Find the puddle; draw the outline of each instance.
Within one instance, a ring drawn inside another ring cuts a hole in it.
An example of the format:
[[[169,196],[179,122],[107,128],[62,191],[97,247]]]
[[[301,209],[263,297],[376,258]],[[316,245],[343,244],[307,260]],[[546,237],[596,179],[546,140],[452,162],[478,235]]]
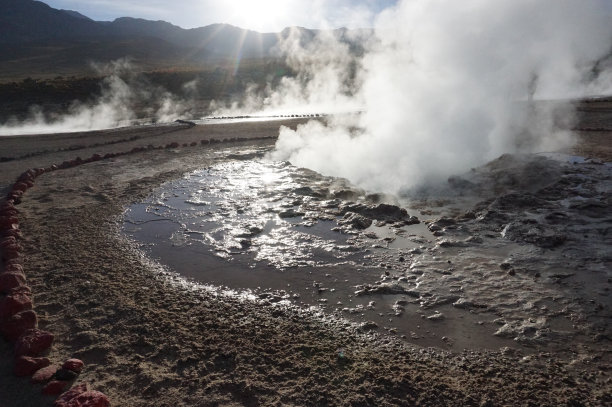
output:
[[[180,179],[163,185],[144,202],[134,205],[125,212],[124,232],[142,245],[149,255],[186,277],[215,286],[248,291],[269,302],[290,301],[363,323],[363,330],[386,331],[423,346],[434,346],[450,350],[516,348],[528,353],[545,349],[571,352],[586,347],[609,349],[611,305],[609,293],[611,276],[612,215],[609,210],[611,166],[557,156],[503,157],[462,176],[449,179],[449,184],[400,198],[368,194],[344,180],[325,176],[281,162],[265,161],[260,150],[225,150],[214,165],[185,175]]]

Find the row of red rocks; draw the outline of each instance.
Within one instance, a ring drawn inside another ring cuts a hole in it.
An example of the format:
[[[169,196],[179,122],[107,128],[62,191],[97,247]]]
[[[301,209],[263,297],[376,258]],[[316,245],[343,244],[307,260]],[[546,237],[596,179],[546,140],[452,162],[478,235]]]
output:
[[[34,182],[37,177],[46,173],[125,155],[138,153],[150,150],[197,146],[198,142],[182,143],[175,142],[160,146],[136,147],[126,152],[108,153],[104,155],[94,154],[87,159],[77,158],[44,168],[29,169],[20,175],[7,194],[5,202],[0,206],[0,247],[4,269],[0,274],[0,335],[9,342],[14,343],[14,374],[19,377],[31,376],[32,383],[43,384],[42,393],[48,395],[60,395],[53,407],[110,407],[110,400],[101,392],[90,390],[87,383],[81,383],[61,394],[69,384],[75,380],[84,367],[84,363],[78,359],[68,359],[60,367],[51,365],[50,359],[44,356],[49,353],[54,339],[54,334],[38,329],[38,317],[33,308],[32,291],[26,283],[26,277],[22,263],[22,247],[19,242],[22,236],[19,226],[19,212],[15,206],[20,203],[26,191],[34,186]],[[211,139],[202,139],[199,144],[204,145],[226,141],[240,141],[253,140],[256,138],[232,138],[223,140]]]
[[[46,395],[60,395],[70,383],[75,380],[84,367],[84,363],[78,359],[68,359],[60,367],[52,365],[50,360],[47,356],[55,338],[52,333],[38,329],[38,319],[33,307],[32,292],[27,284],[22,262],[22,246],[18,243],[22,237],[19,227],[18,211],[15,206],[20,203],[25,192],[34,185],[34,179],[47,172],[57,170],[60,166],[52,166],[47,168],[30,169],[23,173],[13,185],[0,209],[0,248],[2,252],[3,270],[0,274],[0,314],[0,335],[9,342],[14,344],[14,374],[19,377],[31,376],[31,383],[42,384],[42,393]],[[103,393],[89,390],[85,382],[74,387],[60,396],[53,405],[57,407],[78,407],[82,406],[97,407],[108,407],[111,403]]]

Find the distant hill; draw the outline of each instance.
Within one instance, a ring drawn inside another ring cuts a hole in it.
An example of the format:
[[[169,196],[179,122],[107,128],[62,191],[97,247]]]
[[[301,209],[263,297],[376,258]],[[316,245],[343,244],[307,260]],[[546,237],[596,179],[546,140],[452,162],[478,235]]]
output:
[[[70,10],[61,9],[59,10],[65,13],[74,17],[80,18],[86,20],[93,21],[92,19],[76,11]]]
[[[56,39],[97,37],[107,35],[109,31],[101,24],[91,20],[79,17],[70,12],[54,9],[41,2],[29,0],[0,0],[0,44],[21,44],[34,41],[47,41]]]
[[[289,35],[289,28],[279,33],[260,33],[225,24],[217,24],[191,29],[184,29],[164,21],[153,21],[137,18],[123,17],[110,22],[95,21],[75,11],[55,9],[42,2],[30,0],[0,0],[0,81],[24,78],[28,76],[51,77],[58,75],[72,75],[87,71],[91,61],[104,62],[128,56],[143,69],[163,69],[174,66],[183,67],[195,67],[222,61],[241,59],[256,59],[275,58],[274,50],[280,38]],[[318,31],[301,28],[304,42],[312,40]],[[347,29],[336,30],[337,36],[354,45],[347,35]]]

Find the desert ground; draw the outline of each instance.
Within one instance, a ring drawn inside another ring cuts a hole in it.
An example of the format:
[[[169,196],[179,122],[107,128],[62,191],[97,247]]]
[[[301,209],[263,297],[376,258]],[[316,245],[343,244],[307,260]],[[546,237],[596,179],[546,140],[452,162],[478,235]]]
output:
[[[347,322],[294,307],[280,308],[271,303],[247,301],[201,290],[149,259],[119,231],[124,208],[145,198],[160,184],[207,165],[203,152],[223,146],[272,146],[280,123],[270,122],[219,124],[192,127],[186,124],[158,125],[82,133],[0,137],[0,187],[5,193],[23,171],[92,155],[135,151],[40,175],[18,205],[23,251],[23,267],[32,291],[40,328],[52,332],[56,338],[48,356],[56,365],[73,356],[83,360],[86,367],[74,383],[84,382],[107,395],[115,406],[444,406],[562,406],[612,406],[612,379],[609,368],[599,358],[581,364],[545,351],[526,354],[501,350],[453,352],[416,346],[382,332],[365,332]],[[0,339],[0,407],[52,405],[54,397],[41,395],[40,386],[31,384],[29,378],[14,378],[12,345]],[[592,106],[594,120],[585,124],[571,153],[612,162],[612,134],[601,116],[609,111]],[[610,354],[610,337],[601,341],[602,353]],[[282,124],[295,126],[306,119],[295,119]]]

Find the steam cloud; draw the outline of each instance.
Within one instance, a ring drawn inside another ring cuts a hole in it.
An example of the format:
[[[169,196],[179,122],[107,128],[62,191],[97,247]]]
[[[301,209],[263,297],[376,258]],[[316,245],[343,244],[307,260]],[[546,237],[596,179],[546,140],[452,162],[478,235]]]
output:
[[[295,130],[282,127],[272,159],[291,161],[295,165],[311,168],[325,174],[344,177],[369,190],[395,193],[425,182],[440,180],[453,173],[461,172],[507,152],[549,151],[571,143],[572,108],[558,99],[612,92],[612,75],[609,62],[612,42],[611,8],[605,0],[510,0],[506,1],[468,0],[459,2],[439,0],[406,0],[379,15],[373,36],[364,55],[355,64],[355,89],[342,88],[347,79],[346,60],[322,69],[312,69],[314,62],[299,58],[302,52],[314,55],[346,55],[345,46],[332,38],[324,38],[316,45],[323,49],[292,49],[289,55],[306,76],[314,76],[313,82],[299,88],[295,93],[305,92],[304,102],[328,100],[337,105],[344,98],[364,108],[363,114],[337,118],[325,124],[313,120]],[[289,85],[268,98],[280,106],[283,97],[293,103]]]
[[[351,50],[348,42],[340,40],[341,31],[323,30],[313,38],[303,38],[309,34],[294,26],[284,32],[275,50],[277,56],[284,58],[289,68],[296,72],[296,76],[285,76],[280,79],[280,83],[274,85],[269,82],[263,90],[256,84],[252,84],[241,97],[228,105],[214,100],[209,109],[214,116],[235,116],[256,113],[263,115],[273,115],[327,113],[339,113],[361,109],[360,101],[354,97],[358,88],[355,73],[355,67],[360,61]],[[361,44],[368,39],[370,30],[348,32],[350,42]]]
[[[42,111],[40,107],[35,107],[31,109],[30,117],[24,121],[11,120],[0,127],[0,135],[14,135],[71,132],[97,130],[129,125],[133,119],[144,116],[156,121],[165,122],[173,120],[181,115],[188,107],[184,101],[180,101],[170,93],[162,89],[143,82],[141,78],[135,77],[133,68],[128,59],[122,59],[106,64],[91,65],[97,73],[104,76],[101,95],[92,103],[88,104],[75,102],[69,107],[67,113],[52,114]],[[137,106],[140,113],[134,113]],[[149,100],[151,103],[142,103]]]

